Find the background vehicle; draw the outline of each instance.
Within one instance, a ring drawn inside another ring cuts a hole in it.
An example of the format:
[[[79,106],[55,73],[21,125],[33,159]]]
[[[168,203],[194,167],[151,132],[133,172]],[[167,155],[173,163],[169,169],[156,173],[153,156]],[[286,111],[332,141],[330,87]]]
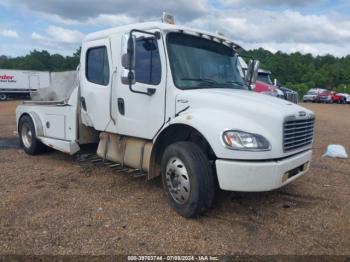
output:
[[[347,99],[349,95],[348,94],[338,93],[334,92],[333,94],[332,92],[332,102],[335,103],[341,104],[345,104],[347,103]]]
[[[284,99],[292,102],[297,104],[299,100],[299,96],[298,92],[295,91],[283,86],[279,86],[278,89],[282,91],[284,96]]]
[[[343,98],[339,100],[342,101],[342,103],[350,103],[350,95],[346,93],[338,93],[335,95],[340,96]]]
[[[334,92],[336,91],[331,91],[327,90],[320,93],[317,98],[317,102],[322,103],[334,103],[343,104],[347,103],[347,98],[349,97],[345,94],[339,93]]]
[[[200,215],[212,205],[215,194],[215,183],[223,190],[240,191],[269,191],[288,184],[304,174],[308,169],[311,160],[314,122],[314,114],[307,109],[280,99],[251,92],[235,66],[238,58],[237,51],[240,47],[229,39],[219,35],[184,27],[162,23],[142,23],[110,29],[90,34],[83,40],[80,65],[78,72],[78,81],[60,102],[31,101],[19,106],[16,111],[17,123],[21,144],[28,154],[41,153],[45,145],[69,154],[76,154],[84,143],[98,143],[97,154],[101,159],[112,161],[122,168],[145,175],[150,179],[161,175],[165,193],[172,207],[182,216],[191,217]],[[248,66],[245,80],[254,83],[258,72],[257,63],[251,62]]]
[[[284,99],[290,101],[294,103],[298,103],[299,97],[298,93],[292,90],[282,86],[277,86],[279,85],[273,83],[270,77],[271,76],[271,72],[267,70],[259,69],[258,76],[258,78],[255,84],[256,85],[252,85],[252,89],[256,92],[265,94]],[[247,67],[247,66],[244,60],[240,57],[238,66],[240,70],[242,77],[244,77]]]
[[[2,101],[6,100],[10,98],[19,98],[26,99],[30,98],[30,93],[35,92],[39,89],[44,87],[48,87],[50,84],[50,73],[48,72],[37,71],[17,70],[12,70],[0,69],[0,100]]]
[[[317,101],[317,102],[322,103],[333,103],[333,97],[335,94],[335,92],[327,90],[325,91],[324,91],[318,94]]]
[[[310,89],[307,93],[307,94],[303,96],[303,102],[317,102],[319,94],[327,90],[323,89],[317,88],[312,88],[314,89]]]
[[[271,72],[266,70],[260,69],[259,68],[258,79],[255,86],[255,91],[265,93],[290,101],[294,103],[298,103],[298,97],[299,97],[298,93],[292,90],[282,86],[278,86],[277,84],[277,80],[275,78],[275,83],[273,83],[270,77],[271,76]]]
[[[261,93],[266,93],[277,97],[280,95],[281,95],[278,91],[276,85],[275,87],[270,77],[271,73],[270,71],[259,69],[258,78],[255,84],[255,88],[254,91]]]

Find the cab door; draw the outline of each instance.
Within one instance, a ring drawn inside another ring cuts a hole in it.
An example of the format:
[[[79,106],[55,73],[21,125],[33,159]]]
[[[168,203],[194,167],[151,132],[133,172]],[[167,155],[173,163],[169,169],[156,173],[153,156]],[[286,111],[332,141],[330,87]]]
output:
[[[80,96],[81,106],[81,115],[82,121],[85,125],[90,126],[100,131],[104,131],[110,121],[109,102],[111,87],[111,64],[110,41],[108,38],[84,43],[81,54],[82,57],[81,62],[80,78],[81,90]]]
[[[166,64],[163,40],[157,39],[153,36],[143,35],[139,33],[136,38],[135,51],[135,82],[130,90],[129,85],[122,82],[123,71],[128,70],[122,67],[121,58],[119,61],[118,72],[117,77],[118,77],[114,101],[116,113],[116,125],[117,133],[137,137],[148,139],[152,139],[163,125],[165,121],[165,105],[166,83]],[[112,39],[112,47],[119,46],[114,56],[121,56],[124,36],[120,36]],[[149,90],[153,90],[150,95],[139,93],[138,92],[146,93]]]

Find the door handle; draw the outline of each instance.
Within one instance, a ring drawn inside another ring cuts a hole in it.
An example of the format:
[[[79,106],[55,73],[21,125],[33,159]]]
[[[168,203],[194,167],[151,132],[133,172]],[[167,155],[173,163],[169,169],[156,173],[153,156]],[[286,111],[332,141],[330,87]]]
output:
[[[122,98],[118,98],[117,102],[118,106],[118,110],[121,115],[125,115],[125,108],[124,99]]]

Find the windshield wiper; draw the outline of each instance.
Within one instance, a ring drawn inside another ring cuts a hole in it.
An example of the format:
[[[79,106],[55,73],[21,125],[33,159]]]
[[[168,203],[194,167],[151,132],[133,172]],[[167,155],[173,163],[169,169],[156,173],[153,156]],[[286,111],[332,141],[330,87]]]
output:
[[[221,83],[211,79],[203,78],[183,78],[180,80],[193,81],[200,82],[198,86],[192,87],[191,88],[191,89],[210,88],[216,87],[217,88],[228,88],[228,84],[230,86],[234,85],[242,87],[245,87],[246,85],[244,83],[236,81],[226,81],[225,83]]]
[[[233,84],[241,86],[245,86],[245,84],[241,82],[237,81],[226,81],[227,84]]]
[[[200,82],[209,83],[218,84],[218,82],[214,80],[205,78],[182,78],[181,80],[189,81],[193,81]]]
[[[249,89],[248,85],[242,82],[236,81],[226,81],[226,84],[234,85],[238,86],[242,88],[246,88]]]
[[[205,78],[183,78],[180,80],[193,81],[200,82],[197,86],[193,87],[190,88],[192,89],[211,88],[215,87],[217,88],[222,84],[214,80]]]

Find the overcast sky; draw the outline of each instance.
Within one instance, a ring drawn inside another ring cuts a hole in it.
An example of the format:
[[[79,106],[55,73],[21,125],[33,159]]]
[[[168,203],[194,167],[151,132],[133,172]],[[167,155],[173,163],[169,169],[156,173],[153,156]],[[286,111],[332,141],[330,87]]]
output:
[[[35,49],[40,50],[45,49],[52,53],[60,53],[64,55],[71,55],[75,49],[79,47],[81,40],[85,34],[106,28],[143,21],[159,21],[163,10],[175,14],[177,24],[181,24],[214,32],[222,32],[247,49],[262,47],[274,52],[280,50],[288,53],[297,51],[319,55],[330,53],[336,56],[344,56],[350,54],[350,1],[346,0],[183,0],[97,0],[0,0],[0,54],[14,56],[27,54],[31,50]]]

